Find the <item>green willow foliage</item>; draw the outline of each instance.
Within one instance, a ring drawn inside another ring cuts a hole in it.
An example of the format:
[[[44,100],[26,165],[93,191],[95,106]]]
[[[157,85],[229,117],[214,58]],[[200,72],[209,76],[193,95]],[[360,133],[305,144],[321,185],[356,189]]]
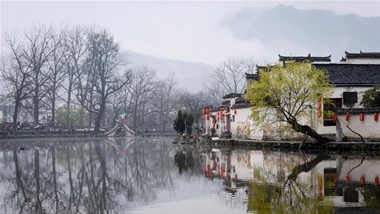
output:
[[[258,214],[284,214],[289,213],[298,214],[333,213],[335,209],[331,200],[326,197],[322,199],[316,195],[317,190],[316,186],[312,187],[309,180],[316,180],[320,175],[311,172],[308,181],[296,178],[295,180],[288,178],[282,181],[275,180],[276,171],[274,168],[266,167],[254,167],[254,180],[250,182],[250,192],[248,200],[248,212]]]
[[[318,140],[324,140],[312,129],[310,124],[317,124],[322,122],[322,119],[315,116],[312,118],[312,114],[316,115],[317,110],[317,102],[322,98],[330,98],[333,92],[333,87],[329,82],[329,78],[325,71],[316,68],[308,62],[293,62],[287,62],[286,67],[279,63],[270,67],[266,70],[259,70],[259,80],[251,82],[247,88],[246,99],[253,104],[251,115],[251,119],[257,124],[272,124],[277,121],[284,121],[291,125],[293,130],[297,132],[307,133],[311,136]],[[330,99],[323,99],[323,103],[331,103]],[[301,127],[300,122],[307,125]]]

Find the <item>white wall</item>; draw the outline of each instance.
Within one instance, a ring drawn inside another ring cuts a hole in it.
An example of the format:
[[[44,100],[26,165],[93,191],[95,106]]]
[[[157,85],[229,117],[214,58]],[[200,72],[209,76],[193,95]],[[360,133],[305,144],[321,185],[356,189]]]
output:
[[[369,59],[359,58],[355,58],[353,59],[347,59],[347,62],[345,63],[356,64],[380,64],[380,59]]]
[[[341,134],[348,137],[349,138],[360,138],[358,135],[349,130],[346,126],[348,126],[353,130],[361,135],[365,138],[376,138],[380,139],[380,121],[375,121],[374,118],[374,114],[370,113],[371,114],[364,114],[364,121],[360,121],[359,116],[358,114],[350,114],[349,120],[347,122],[345,118],[346,115],[338,115],[338,117],[337,117],[340,122],[340,126],[342,133],[336,133],[337,135],[337,140],[341,140],[339,136],[343,136]]]
[[[352,108],[359,108],[363,106],[359,105],[362,99],[363,93],[367,90],[372,88],[374,87],[335,87],[333,94],[331,98],[339,98],[343,99],[343,92],[358,92],[358,101],[354,106],[353,104]],[[316,128],[316,131],[320,134],[335,134],[336,132],[336,126],[323,126],[323,123],[320,123],[323,121],[319,121],[320,126],[319,124]],[[323,118],[318,118],[317,114],[315,117],[317,120],[321,120]],[[342,107],[345,108],[349,108],[346,106],[343,105]]]
[[[234,121],[233,123],[231,119],[231,128],[232,135],[233,137],[242,138],[258,139],[262,139],[262,132],[256,129],[252,126],[252,121],[249,117],[251,113],[251,109],[249,106],[248,108],[244,108],[236,109],[237,114],[235,116],[234,113],[235,109],[232,109],[231,112],[235,117],[235,123]]]

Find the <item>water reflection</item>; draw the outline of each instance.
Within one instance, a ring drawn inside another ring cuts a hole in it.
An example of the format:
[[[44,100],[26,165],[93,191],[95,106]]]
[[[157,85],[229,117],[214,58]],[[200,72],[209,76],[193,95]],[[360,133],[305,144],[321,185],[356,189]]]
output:
[[[245,188],[249,195],[247,212],[256,213],[338,213],[356,210],[362,212],[375,213],[380,211],[380,195],[379,187],[380,161],[378,156],[353,155],[323,154],[305,154],[301,152],[292,152],[249,150],[237,150],[210,148],[205,154],[206,159],[203,164],[204,176],[209,179],[224,179],[225,190],[233,193],[240,188]]]
[[[114,210],[125,210],[140,203],[148,203],[156,199],[158,189],[173,190],[174,179],[172,177],[173,162],[169,155],[173,149],[171,145],[161,140],[156,141],[140,139],[123,139],[115,139],[111,142],[102,140],[89,140],[78,142],[73,140],[50,142],[10,142],[2,148],[0,165],[1,187],[1,198],[5,198],[0,209],[5,212],[16,211],[20,213],[102,213]]]
[[[173,139],[131,138],[115,138],[113,139],[73,139],[21,141],[11,141],[0,144],[0,189],[0,213],[115,213],[119,212],[138,213],[177,213],[180,208],[185,213],[205,213],[216,212],[220,214],[241,213],[251,212],[256,213],[311,213],[318,210],[319,213],[342,212],[357,209],[368,211],[368,206],[378,211],[380,202],[379,179],[380,172],[378,156],[358,155],[316,154],[305,154],[301,152],[289,152],[234,149],[223,149],[210,147],[178,146],[171,143]]]

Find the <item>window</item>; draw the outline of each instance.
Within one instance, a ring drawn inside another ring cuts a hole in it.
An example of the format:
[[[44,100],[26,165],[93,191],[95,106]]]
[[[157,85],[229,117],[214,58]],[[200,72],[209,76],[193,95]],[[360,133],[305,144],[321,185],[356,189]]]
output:
[[[343,92],[343,104],[348,107],[352,107],[354,104],[358,102],[358,99],[357,92]]]

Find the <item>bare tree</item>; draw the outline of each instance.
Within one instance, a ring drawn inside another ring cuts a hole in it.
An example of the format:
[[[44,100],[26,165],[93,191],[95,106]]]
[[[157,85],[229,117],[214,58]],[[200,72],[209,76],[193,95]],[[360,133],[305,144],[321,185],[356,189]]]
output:
[[[40,101],[44,98],[48,91],[47,88],[47,82],[49,81],[48,74],[46,67],[48,61],[50,57],[52,51],[51,46],[51,42],[53,35],[53,28],[42,25],[43,26],[33,28],[29,31],[24,33],[26,40],[25,45],[23,49],[23,54],[27,60],[29,67],[31,67],[33,73],[32,82],[32,87],[33,93],[31,106],[29,107],[33,109],[34,124],[39,124],[39,117]]]
[[[176,83],[175,73],[171,72],[167,75],[169,76],[163,80],[158,81],[156,85],[155,89],[153,93],[154,94],[152,103],[156,110],[157,110],[159,117],[159,122],[161,125],[162,131],[164,132],[167,125],[169,121],[169,117],[170,113],[174,111],[173,105],[174,99],[174,95]]]
[[[252,73],[256,70],[255,65],[253,58],[235,58],[231,57],[223,62],[219,64],[211,74],[210,77],[211,81],[207,82],[205,86],[207,91],[215,101],[219,101],[220,104],[220,98],[226,94],[233,93],[237,94],[240,93],[244,93],[245,85],[245,73]]]
[[[77,26],[71,29],[65,29],[66,33],[64,39],[64,43],[66,47],[68,52],[66,66],[66,81],[62,86],[66,93],[67,98],[62,98],[66,104],[66,125],[68,125],[73,121],[70,121],[70,112],[72,103],[74,99],[73,94],[75,82],[76,82],[78,78],[84,71],[87,64],[88,47],[87,30],[82,27]],[[89,127],[91,127],[91,117],[90,115],[89,123]]]
[[[99,133],[101,120],[104,114],[106,104],[109,100],[110,96],[125,87],[130,81],[130,77],[129,72],[125,71],[122,77],[118,74],[126,64],[126,60],[119,50],[120,49],[119,44],[115,42],[113,36],[108,31],[104,30],[97,31],[93,30],[89,35],[89,56],[88,60],[92,60],[93,69],[89,72],[85,72],[81,75],[79,77],[77,84],[78,93],[77,96],[78,100],[86,110],[95,114],[96,115],[94,131],[95,134]],[[87,91],[88,88],[93,88],[93,98]]]
[[[22,106],[22,101],[29,98],[32,92],[30,89],[31,83],[32,85],[31,79],[33,70],[31,68],[30,63],[26,58],[22,50],[22,43],[18,43],[16,34],[6,34],[5,38],[5,42],[10,52],[6,55],[7,59],[2,59],[1,70],[0,69],[2,79],[5,81],[7,91],[7,97],[13,100],[14,104],[13,119],[13,132],[15,134],[17,125],[16,124],[19,110]]]
[[[45,106],[49,108],[52,113],[50,122],[49,120],[50,125],[55,125],[55,116],[56,104],[62,84],[67,76],[66,68],[66,64],[68,61],[67,57],[68,49],[66,45],[64,45],[64,41],[65,31],[57,35],[53,35],[51,41],[51,52],[50,59],[48,62],[48,69],[49,73],[46,77],[50,80],[47,83],[48,89],[47,98],[45,101]]]
[[[154,84],[156,76],[155,70],[154,70],[145,66],[143,67],[139,67],[133,70],[132,75],[132,83],[128,87],[131,96],[132,106],[132,120],[136,129],[140,129],[143,128],[144,122],[144,118],[147,114],[152,113],[152,110],[146,109],[150,101],[151,103],[152,93],[154,89]]]
[[[123,102],[124,104],[123,92],[124,90],[122,89],[110,96],[110,99],[107,106],[108,114],[111,115],[112,115],[112,122],[114,123],[116,123],[117,122],[113,119],[116,118],[117,118],[124,113]],[[110,125],[111,121],[107,121],[105,122]],[[104,117],[104,120],[106,120],[106,114]]]

